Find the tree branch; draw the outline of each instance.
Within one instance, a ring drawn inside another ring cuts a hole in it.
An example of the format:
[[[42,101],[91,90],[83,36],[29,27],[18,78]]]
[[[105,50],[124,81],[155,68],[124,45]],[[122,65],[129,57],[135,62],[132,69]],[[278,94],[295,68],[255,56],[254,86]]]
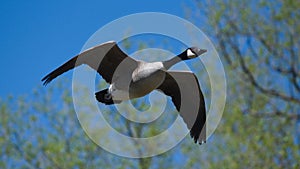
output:
[[[281,93],[280,92],[273,89],[269,89],[265,88],[258,83],[254,76],[251,72],[246,65],[246,64],[242,56],[242,54],[240,50],[236,44],[235,46],[230,38],[227,39],[229,39],[228,42],[231,47],[236,54],[238,58],[239,62],[241,65],[242,70],[246,75],[250,81],[251,84],[257,89],[261,92],[265,94],[279,98],[283,100],[288,101],[294,102],[300,104],[300,99],[298,99],[294,97],[285,95]]]
[[[244,110],[243,113],[245,113],[258,117],[263,118],[267,118],[282,117],[292,120],[297,120],[299,116],[300,118],[300,113],[290,114],[283,112],[277,110],[272,112],[257,112],[255,113],[248,110]]]

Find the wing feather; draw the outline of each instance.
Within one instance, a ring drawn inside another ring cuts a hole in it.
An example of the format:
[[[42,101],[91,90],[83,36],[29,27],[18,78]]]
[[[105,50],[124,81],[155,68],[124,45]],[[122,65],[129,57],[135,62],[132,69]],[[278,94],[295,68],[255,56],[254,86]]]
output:
[[[106,82],[111,83],[113,75],[120,63],[126,59],[126,66],[131,66],[133,67],[137,65],[137,62],[122,51],[114,41],[111,41],[107,42],[91,48],[85,51],[74,57],[53,71],[47,75],[42,79],[44,85],[46,85],[58,76],[80,65],[85,64],[87,65],[98,72],[103,78]]]
[[[157,89],[161,90],[164,93],[172,98],[172,101],[190,130],[190,134],[195,143],[203,144],[202,143],[206,142],[206,112],[204,98],[199,84],[196,76],[191,72],[182,72],[168,71],[164,81]]]

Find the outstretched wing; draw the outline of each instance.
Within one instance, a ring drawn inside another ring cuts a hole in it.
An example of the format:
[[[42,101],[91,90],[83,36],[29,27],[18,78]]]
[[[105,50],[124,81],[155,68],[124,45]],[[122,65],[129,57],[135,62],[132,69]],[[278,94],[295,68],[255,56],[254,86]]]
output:
[[[91,48],[85,51],[74,57],[53,71],[47,75],[42,79],[44,85],[46,85],[58,76],[80,65],[85,64],[95,70],[104,78],[106,82],[111,83],[113,75],[116,69],[122,61],[123,62],[126,58],[126,66],[136,67],[137,63],[133,58],[127,56],[118,46],[115,41],[110,41],[108,42],[107,42]]]
[[[206,114],[205,103],[204,98],[202,93],[196,76],[191,72],[183,72],[167,71],[165,79],[163,82],[157,89],[161,90],[162,92],[171,97],[174,104],[187,126],[190,130],[190,134],[193,139],[195,143],[201,144],[206,142]]]

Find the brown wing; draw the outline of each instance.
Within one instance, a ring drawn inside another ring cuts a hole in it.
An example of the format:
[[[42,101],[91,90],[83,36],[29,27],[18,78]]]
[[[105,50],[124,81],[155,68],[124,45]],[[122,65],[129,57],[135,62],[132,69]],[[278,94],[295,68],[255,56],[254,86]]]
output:
[[[113,75],[116,69],[122,61],[123,62],[126,58],[126,66],[132,67],[136,67],[137,66],[137,62],[132,58],[128,57],[118,46],[115,42],[111,41],[99,45],[89,49],[85,51],[74,57],[53,71],[47,75],[42,79],[44,85],[46,85],[55,78],[60,75],[82,64],[86,64],[87,65],[98,72],[105,80],[106,82],[111,83]]]
[[[179,112],[184,121],[187,125],[190,130],[190,134],[193,139],[195,143],[201,144],[206,142],[206,124],[205,126],[206,118],[206,112],[204,98],[202,93],[196,76],[191,72],[180,72],[168,71],[165,78],[164,82],[157,88],[167,95],[171,97],[174,104],[176,108]]]

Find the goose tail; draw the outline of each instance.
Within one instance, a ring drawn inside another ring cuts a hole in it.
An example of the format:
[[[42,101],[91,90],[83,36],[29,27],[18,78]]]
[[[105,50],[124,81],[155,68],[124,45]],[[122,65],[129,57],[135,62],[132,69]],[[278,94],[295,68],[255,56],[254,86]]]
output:
[[[111,95],[108,91],[108,89],[105,89],[100,91],[96,93],[95,92],[95,96],[97,100],[97,101],[105,104],[108,105],[121,103],[121,101],[113,100]]]

